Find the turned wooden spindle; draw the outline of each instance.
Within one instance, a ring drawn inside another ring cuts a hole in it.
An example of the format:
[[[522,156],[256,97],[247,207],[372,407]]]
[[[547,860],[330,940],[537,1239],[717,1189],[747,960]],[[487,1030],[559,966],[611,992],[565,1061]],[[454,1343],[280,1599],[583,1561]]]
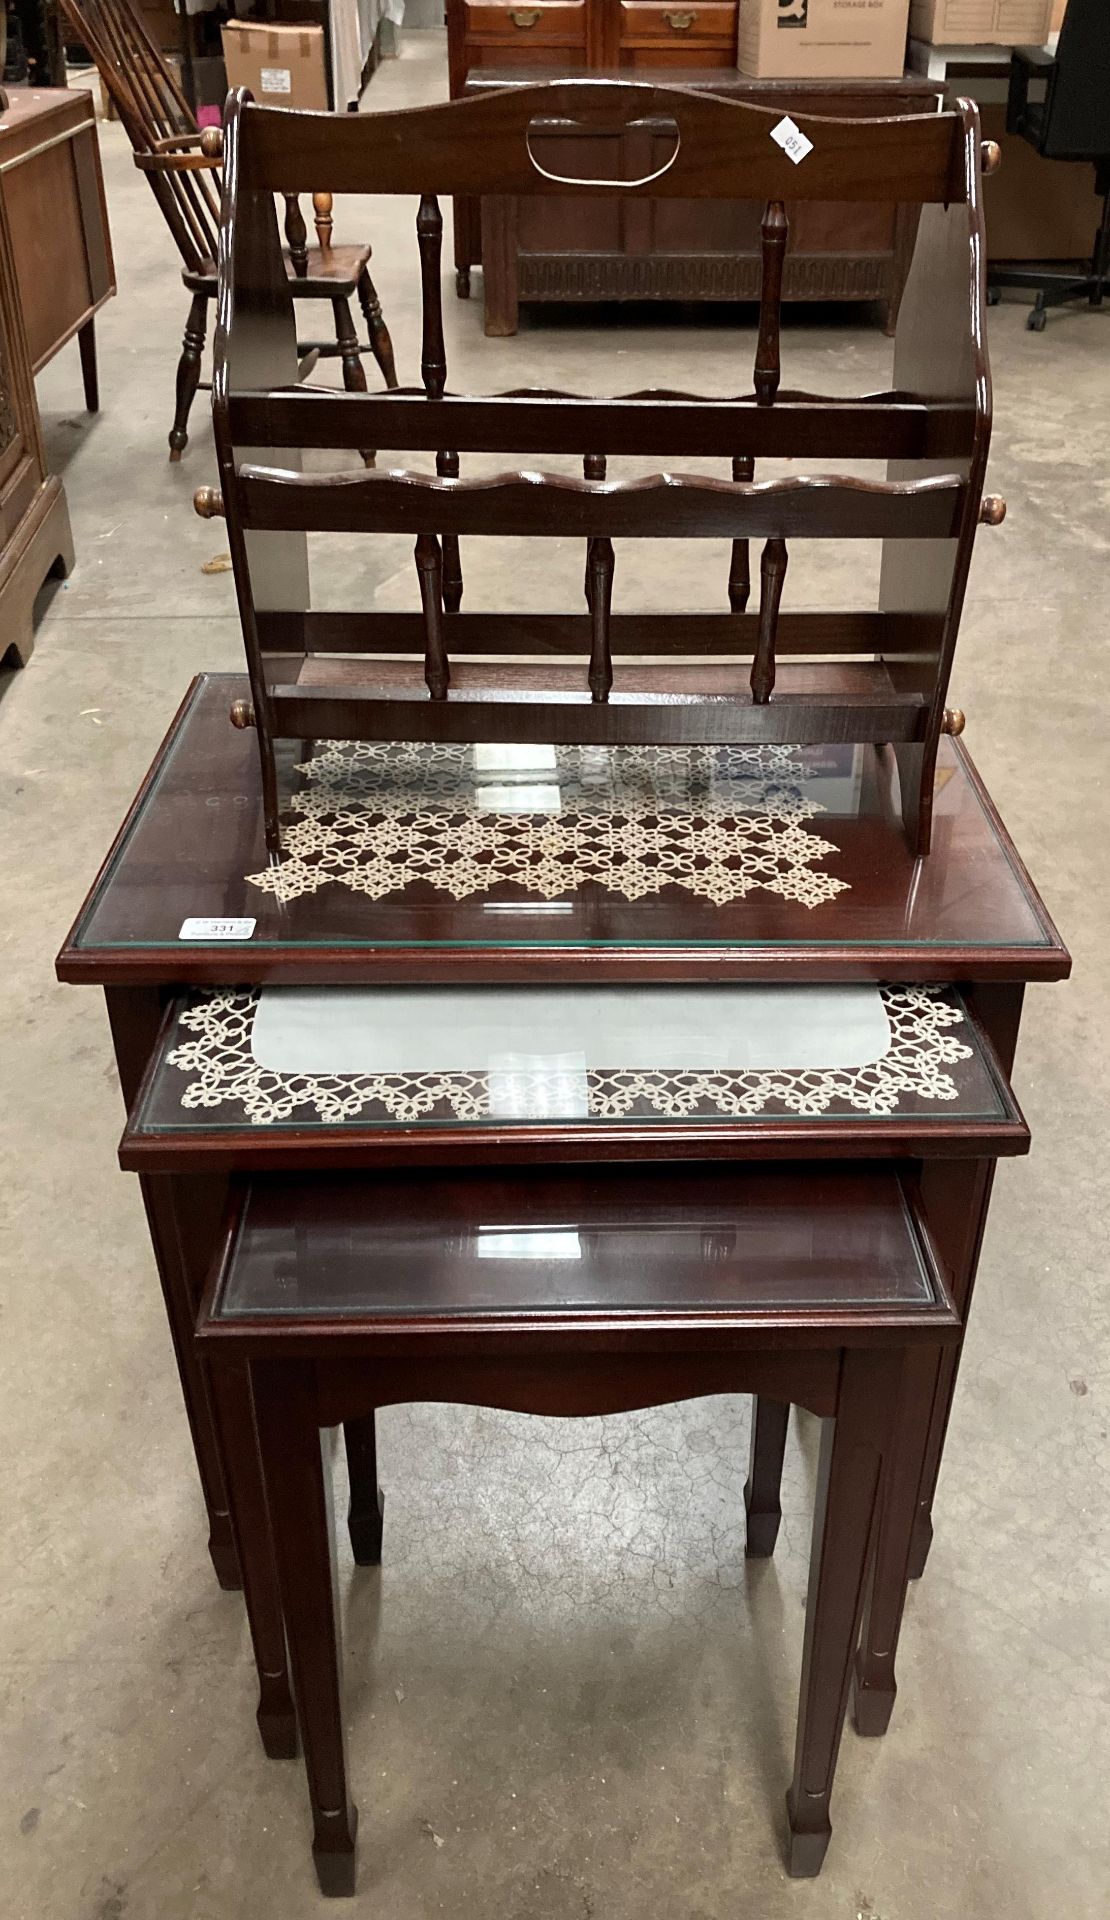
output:
[[[742,613],[746,610],[750,594],[750,557],[749,542],[745,539],[733,540],[728,588],[729,608],[735,613]],[[732,463],[732,478],[734,482],[752,482],[754,478],[754,459],[750,456],[734,456]]]
[[[254,728],[256,724],[256,716],[252,705],[247,700],[239,699],[232,703],[229,713],[230,721],[233,727],[239,730]]]
[[[607,538],[593,538],[588,542],[587,565],[588,592],[587,599],[591,616],[591,650],[588,680],[594,704],[607,702],[613,680],[610,640],[610,617],[615,560],[612,542]]]
[[[221,127],[209,126],[202,130],[200,140],[200,152],[205,158],[215,161],[220,161],[223,157],[223,131]]]
[[[295,275],[301,278],[306,277],[308,260],[307,241],[307,230],[297,194],[285,193],[283,197],[285,201],[286,211],[284,226],[285,236]]]
[[[1007,504],[1003,496],[991,495],[984,495],[981,501],[979,519],[981,523],[994,527],[1001,525],[1006,518]]]
[[[221,490],[212,486],[200,486],[193,495],[193,506],[195,514],[203,519],[224,518],[225,512],[223,496]]]
[[[762,257],[759,328],[754,371],[754,386],[758,405],[771,405],[780,384],[780,327],[783,268],[788,236],[788,222],[783,202],[772,201],[767,203],[761,227]]]
[[[963,711],[959,709],[944,709],[941,729],[942,733],[955,737],[962,735],[966,724],[966,717]]]
[[[607,456],[598,454],[585,454],[583,458],[583,477],[587,480],[604,481],[607,474]],[[587,607],[591,605],[590,542],[587,540],[587,548],[584,583],[584,591]]]
[[[422,534],[415,541],[415,558],[419,579],[425,629],[425,679],[433,700],[446,700],[450,677],[450,672],[443,631],[443,559],[439,540],[434,535]]]
[[[983,175],[988,177],[994,174],[1000,167],[1002,158],[1000,145],[996,141],[987,140],[981,143],[981,170]]]
[[[779,607],[788,561],[786,541],[782,539],[770,538],[765,544],[760,561],[761,593],[757,642],[750,677],[753,704],[766,704],[774,687],[776,675],[775,645]]]
[[[445,613],[454,613],[460,610],[463,593],[463,579],[458,535],[446,534],[442,539],[443,573],[443,604]],[[458,453],[443,451],[436,454],[436,472],[439,477],[458,478],[460,474],[460,462]]]
[[[322,191],[313,193],[312,198],[314,222],[319,248],[324,255],[331,249],[333,229],[333,195],[329,192]]]
[[[446,361],[442,314],[441,284],[442,216],[438,201],[434,195],[421,196],[417,219],[417,232],[421,274],[422,322],[421,374],[426,393],[432,398],[442,397],[446,381]]]

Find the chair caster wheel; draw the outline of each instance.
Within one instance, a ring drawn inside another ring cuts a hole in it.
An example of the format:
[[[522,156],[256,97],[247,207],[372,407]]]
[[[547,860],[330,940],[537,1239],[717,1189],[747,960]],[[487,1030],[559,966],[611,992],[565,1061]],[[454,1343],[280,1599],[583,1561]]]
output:
[[[992,308],[1000,305],[1000,290],[996,287],[989,287],[987,291],[987,305]]]
[[[1047,321],[1047,314],[1045,310],[1034,309],[1030,314],[1026,324],[1029,331],[1039,333],[1044,332]]]
[[[471,279],[469,269],[460,268],[456,270],[455,283],[457,297],[462,300],[469,299],[471,291]]]

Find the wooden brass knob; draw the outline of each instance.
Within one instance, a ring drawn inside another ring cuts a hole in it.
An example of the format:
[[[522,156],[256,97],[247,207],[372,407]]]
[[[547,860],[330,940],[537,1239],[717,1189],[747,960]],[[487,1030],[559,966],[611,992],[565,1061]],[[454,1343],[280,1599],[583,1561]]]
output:
[[[235,701],[231,706],[229,715],[232,726],[239,730],[249,729],[255,727],[255,715],[253,707],[248,701],[240,699]]]
[[[981,502],[979,518],[981,522],[993,527],[1002,524],[1006,517],[1007,509],[1007,504],[1003,496],[991,495],[984,495]]]
[[[1001,150],[999,144],[991,139],[981,143],[981,168],[984,176],[993,175],[999,168],[1001,164]]]
[[[202,486],[195,491],[193,498],[194,512],[202,519],[225,518],[222,492],[217,488],[210,486]]]
[[[669,11],[664,13],[664,20],[672,31],[681,32],[687,31],[696,23],[697,15],[695,11]]]
[[[942,732],[957,738],[963,733],[966,723],[966,717],[963,711],[959,709],[945,709],[942,722]]]
[[[200,141],[200,152],[207,158],[211,160],[221,160],[223,156],[223,131],[221,127],[215,126],[207,126],[202,131]]]

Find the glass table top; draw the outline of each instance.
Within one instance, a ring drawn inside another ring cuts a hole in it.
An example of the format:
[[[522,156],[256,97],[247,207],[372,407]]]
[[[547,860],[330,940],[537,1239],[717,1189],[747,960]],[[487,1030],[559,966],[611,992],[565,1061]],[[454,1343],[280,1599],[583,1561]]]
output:
[[[701,1170],[614,1168],[588,1174],[499,1171],[495,1182],[476,1174],[253,1179],[211,1317],[216,1323],[274,1316],[306,1319],[447,1318],[701,1312],[771,1316],[791,1308],[924,1314],[948,1307],[925,1261],[898,1179],[893,1174],[839,1167],[829,1173],[772,1167]]]
[[[915,862],[903,837],[893,768],[873,747],[506,748],[283,742],[284,841],[281,859],[268,860],[262,841],[256,738],[231,728],[227,711],[247,687],[241,676],[213,675],[196,682],[133,815],[78,921],[60,968],[64,977],[97,977],[92,957],[167,949],[167,977],[260,979],[276,954],[317,965],[323,950],[411,979],[399,955],[455,955],[459,967],[514,955],[691,953],[729,965],[770,949],[847,955],[856,950],[1026,954],[1031,975],[1066,972],[1067,956],[965,756],[952,741],[943,741],[936,788],[934,851]],[[212,976],[215,955],[227,961],[225,974]]]
[[[397,1128],[411,1135],[438,1128],[504,1129],[552,1120],[562,1128],[724,1124],[739,1129],[786,1119],[806,1124],[858,1120],[949,1129],[954,1121],[1021,1122],[1011,1095],[995,1069],[957,990],[912,986],[613,987],[231,988],[192,992],[177,1002],[129,1128],[129,1136]]]

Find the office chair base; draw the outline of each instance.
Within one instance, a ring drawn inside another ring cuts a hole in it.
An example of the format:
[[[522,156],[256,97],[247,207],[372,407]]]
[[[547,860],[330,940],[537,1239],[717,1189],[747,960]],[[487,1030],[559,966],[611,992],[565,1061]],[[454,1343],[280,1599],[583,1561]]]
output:
[[[989,276],[988,304],[998,305],[999,291],[1003,288],[1026,288],[1036,291],[1037,297],[1026,323],[1028,330],[1038,332],[1045,329],[1048,308],[1085,299],[1092,308],[1100,307],[1110,294],[1110,271],[1098,276],[1078,263],[1059,267],[991,267]]]

